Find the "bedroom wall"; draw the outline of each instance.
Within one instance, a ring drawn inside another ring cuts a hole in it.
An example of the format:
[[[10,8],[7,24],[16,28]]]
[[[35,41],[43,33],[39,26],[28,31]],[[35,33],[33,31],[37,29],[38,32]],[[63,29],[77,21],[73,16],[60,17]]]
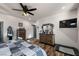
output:
[[[54,29],[55,39],[55,43],[60,44],[61,44],[74,47],[78,48],[77,42],[78,44],[77,40],[78,42],[78,32],[77,28],[59,28],[59,22],[60,20],[64,20],[74,18],[78,17],[77,16],[77,10],[73,10],[75,11],[67,11],[61,12],[55,15],[53,15],[49,17],[41,19],[38,19],[40,20],[36,22],[36,23],[39,28],[38,32],[40,29],[41,25],[46,23],[50,23],[54,24]],[[36,38],[39,38],[39,33],[38,35],[37,33],[38,37]]]
[[[78,26],[78,49],[79,47],[79,8],[78,6],[77,16],[78,14],[77,18],[78,16],[78,24],[77,22]]]
[[[7,30],[8,26],[12,26],[14,34],[13,40],[14,39],[16,39],[16,31],[18,27],[18,23],[21,22],[23,22],[23,26],[25,27],[26,31],[26,35],[27,39],[32,33],[32,29],[31,24],[29,21],[25,20],[15,17],[8,15],[6,15],[0,14],[0,21],[4,22],[3,27],[4,25],[3,30],[3,35],[4,33],[3,37],[4,35],[4,40],[5,42],[8,41],[7,34]]]

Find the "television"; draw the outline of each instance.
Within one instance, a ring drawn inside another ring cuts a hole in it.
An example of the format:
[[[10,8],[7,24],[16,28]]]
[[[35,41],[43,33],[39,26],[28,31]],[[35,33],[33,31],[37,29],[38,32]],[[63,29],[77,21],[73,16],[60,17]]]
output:
[[[77,28],[77,18],[73,18],[71,19],[59,21],[59,28]]]

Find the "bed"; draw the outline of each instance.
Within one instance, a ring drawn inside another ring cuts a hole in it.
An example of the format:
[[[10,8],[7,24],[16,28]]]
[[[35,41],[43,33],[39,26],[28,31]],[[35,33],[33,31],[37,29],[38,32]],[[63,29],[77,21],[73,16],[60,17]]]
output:
[[[47,56],[46,52],[40,47],[36,45],[30,44],[22,40],[11,40],[10,42],[6,43],[4,43],[0,44],[0,56]]]
[[[64,45],[59,44],[55,44],[55,50],[60,52],[64,53],[65,56],[79,56],[79,52],[77,48],[72,47]]]

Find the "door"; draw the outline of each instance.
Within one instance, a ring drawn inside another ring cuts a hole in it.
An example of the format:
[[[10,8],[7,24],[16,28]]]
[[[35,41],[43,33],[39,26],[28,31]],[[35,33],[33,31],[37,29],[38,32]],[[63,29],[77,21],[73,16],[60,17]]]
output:
[[[36,25],[32,25],[33,27],[33,38],[36,38],[36,34],[37,30],[36,29]]]
[[[3,22],[0,22],[0,43],[4,42],[3,41]]]

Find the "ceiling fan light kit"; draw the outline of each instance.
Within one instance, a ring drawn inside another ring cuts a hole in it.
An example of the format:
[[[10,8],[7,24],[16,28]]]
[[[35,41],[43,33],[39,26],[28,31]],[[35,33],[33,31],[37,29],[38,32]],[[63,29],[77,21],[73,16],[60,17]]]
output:
[[[26,13],[21,14],[24,16],[28,16],[28,14]]]
[[[11,10],[22,11],[24,12],[23,15],[26,16],[29,14],[33,16],[34,16],[34,14],[30,12],[33,11],[37,10],[37,8],[28,9],[27,5],[23,5],[22,3],[19,3],[22,8],[22,10],[17,9],[13,9]]]

